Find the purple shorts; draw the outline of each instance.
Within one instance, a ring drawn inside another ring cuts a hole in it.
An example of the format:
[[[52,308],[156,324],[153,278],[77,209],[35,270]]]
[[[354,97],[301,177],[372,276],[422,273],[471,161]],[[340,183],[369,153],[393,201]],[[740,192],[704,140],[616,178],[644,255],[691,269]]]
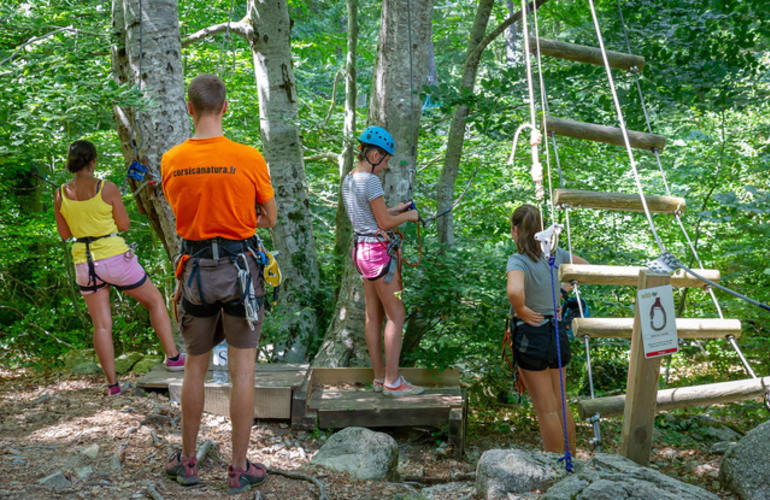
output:
[[[361,275],[366,279],[374,280],[386,274],[390,258],[387,251],[387,246],[380,242],[371,242],[362,241],[355,243],[352,256],[354,264]]]
[[[95,283],[89,283],[89,268],[87,262],[75,264],[76,283],[81,287],[80,294],[85,295],[95,292],[94,285],[98,289],[110,284],[119,290],[133,289],[141,286],[145,281],[147,276],[145,271],[132,251],[128,251],[111,257],[94,261],[94,268],[97,278]]]

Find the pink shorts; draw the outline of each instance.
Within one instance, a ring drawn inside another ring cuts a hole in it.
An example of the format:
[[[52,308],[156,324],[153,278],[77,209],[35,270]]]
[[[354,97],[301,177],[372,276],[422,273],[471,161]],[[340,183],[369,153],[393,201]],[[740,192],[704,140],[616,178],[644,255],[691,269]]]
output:
[[[372,280],[378,279],[386,274],[390,258],[388,254],[386,245],[380,242],[370,242],[360,241],[355,244],[352,256],[354,264],[361,275],[365,278]]]
[[[80,293],[85,296],[107,285],[111,285],[120,290],[126,290],[136,288],[142,285],[147,280],[147,275],[133,251],[129,251],[112,257],[94,261],[94,270],[97,277],[95,284],[92,280],[89,284],[89,266],[87,262],[75,265],[76,282],[80,287]]]

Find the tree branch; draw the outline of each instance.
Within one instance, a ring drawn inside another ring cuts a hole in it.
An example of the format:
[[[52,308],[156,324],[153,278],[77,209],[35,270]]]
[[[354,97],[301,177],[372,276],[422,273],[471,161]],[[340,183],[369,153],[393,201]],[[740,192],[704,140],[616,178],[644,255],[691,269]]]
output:
[[[249,41],[253,31],[247,15],[244,18],[237,22],[225,22],[212,25],[202,29],[182,39],[181,46],[184,47],[213,35],[225,32],[229,32],[234,33]]]
[[[330,105],[325,118],[322,128],[324,128],[328,125],[335,103],[337,90],[339,79],[344,73],[344,69],[340,69],[336,74],[334,79],[331,100]]]
[[[12,54],[2,61],[0,61],[0,66],[13,59],[21,50],[30,45],[36,44],[47,38],[52,36],[60,32],[73,30],[73,26],[71,25],[65,27],[61,27],[55,30],[40,36],[33,37],[28,40],[20,46],[16,48]]]
[[[326,152],[324,153],[320,153],[304,157],[303,160],[307,162],[307,161],[320,160],[322,159],[337,162],[339,158],[338,154],[330,152]]]
[[[468,59],[475,58],[479,58],[487,46],[496,38],[505,31],[505,29],[515,22],[522,20],[523,15],[522,11],[517,11],[501,23],[484,38],[468,56]],[[534,8],[538,8],[549,0],[536,0],[528,4],[528,8],[531,12],[534,3]]]

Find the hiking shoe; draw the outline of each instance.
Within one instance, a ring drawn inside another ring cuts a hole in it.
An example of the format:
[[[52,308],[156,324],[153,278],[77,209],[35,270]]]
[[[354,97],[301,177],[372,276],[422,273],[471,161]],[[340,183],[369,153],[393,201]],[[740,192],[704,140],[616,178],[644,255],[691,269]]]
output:
[[[384,379],[379,379],[375,378],[373,381],[373,390],[375,393],[379,393],[383,391]]]
[[[165,361],[165,366],[166,370],[172,372],[183,371],[186,359],[186,355],[183,353],[179,353],[177,360],[173,361],[167,357]]]
[[[263,483],[267,477],[267,472],[266,467],[262,464],[255,464],[248,461],[245,462],[247,466],[245,472],[241,467],[228,466],[228,493],[233,494],[245,491],[253,485],[258,485]]]
[[[166,466],[165,471],[168,477],[175,480],[180,484],[185,486],[197,484],[199,482],[198,473],[197,461],[196,457],[182,457],[180,452],[177,452],[172,458]]]
[[[131,387],[131,384],[127,382],[117,382],[112,385],[108,385],[105,391],[106,396],[115,396],[126,393]]]
[[[396,386],[392,387],[386,384],[383,384],[383,395],[396,397],[410,395],[417,395],[424,392],[424,388],[419,386],[414,385],[406,381],[402,376],[398,377]]]

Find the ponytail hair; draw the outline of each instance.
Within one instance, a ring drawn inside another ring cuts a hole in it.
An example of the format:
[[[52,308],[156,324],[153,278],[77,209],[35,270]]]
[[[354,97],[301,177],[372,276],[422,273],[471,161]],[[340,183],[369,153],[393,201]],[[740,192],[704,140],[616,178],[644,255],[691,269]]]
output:
[[[535,263],[541,257],[542,253],[540,244],[535,240],[534,236],[540,229],[540,211],[534,206],[526,204],[518,207],[513,213],[511,219],[511,226],[518,228],[518,238],[516,242],[519,253],[527,254]]]
[[[91,142],[84,140],[79,140],[74,142],[69,146],[67,160],[67,168],[70,172],[74,173],[81,170],[89,165],[97,156],[96,148]]]

